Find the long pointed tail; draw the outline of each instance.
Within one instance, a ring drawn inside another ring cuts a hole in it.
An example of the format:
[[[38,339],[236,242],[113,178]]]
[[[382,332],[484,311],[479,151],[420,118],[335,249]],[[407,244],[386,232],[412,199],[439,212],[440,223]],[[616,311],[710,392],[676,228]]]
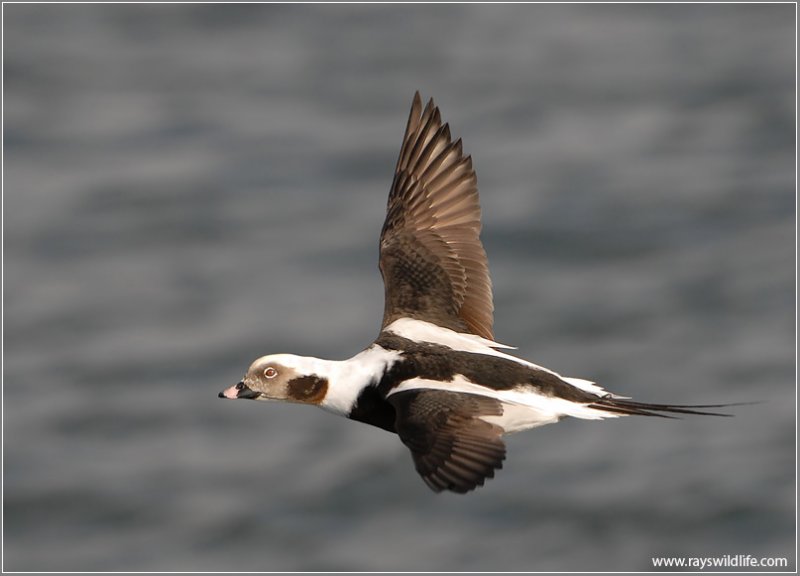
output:
[[[704,410],[711,408],[724,408],[741,404],[682,405],[664,404],[643,403],[608,395],[589,405],[592,408],[622,415],[636,415],[653,416],[667,418],[677,418],[669,414],[686,414],[731,417],[732,414]]]

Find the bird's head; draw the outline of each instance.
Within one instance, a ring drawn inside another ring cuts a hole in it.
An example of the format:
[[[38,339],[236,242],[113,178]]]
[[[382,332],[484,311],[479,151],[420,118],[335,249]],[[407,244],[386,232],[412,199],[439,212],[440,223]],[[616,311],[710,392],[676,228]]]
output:
[[[242,380],[219,393],[219,397],[230,399],[248,399],[319,404],[326,395],[328,384],[327,379],[310,372],[309,359],[287,354],[276,354],[262,357],[253,362]]]

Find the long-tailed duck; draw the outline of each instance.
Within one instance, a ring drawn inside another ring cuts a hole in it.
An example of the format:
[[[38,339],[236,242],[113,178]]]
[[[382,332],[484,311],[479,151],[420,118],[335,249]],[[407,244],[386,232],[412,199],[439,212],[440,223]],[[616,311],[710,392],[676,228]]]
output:
[[[461,140],[453,141],[432,98],[423,109],[420,94],[415,94],[388,200],[387,213],[380,237],[379,265],[385,285],[385,307],[380,335],[369,347],[348,360],[335,361],[284,354],[266,355],[254,361],[241,382],[219,393],[222,398],[288,401],[316,405],[333,413],[394,432],[410,450],[418,473],[432,490],[465,493],[481,485],[501,467],[506,454],[502,435],[556,422],[565,416],[593,420],[630,415],[665,416],[675,413],[721,415],[701,410],[722,405],[682,405],[641,403],[607,392],[591,381],[567,377],[502,351],[511,347],[494,342],[492,289],[485,252],[479,237],[481,227],[477,183],[470,156],[463,156]]]

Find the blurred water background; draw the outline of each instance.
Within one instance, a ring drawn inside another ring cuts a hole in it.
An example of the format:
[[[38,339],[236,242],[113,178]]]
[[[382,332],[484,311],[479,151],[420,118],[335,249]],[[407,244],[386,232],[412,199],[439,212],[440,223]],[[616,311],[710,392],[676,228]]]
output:
[[[5,5],[4,14],[4,180],[3,565],[6,570],[650,570],[652,556],[780,555],[795,567],[795,9],[794,5]],[[595,423],[573,420],[510,437],[507,466],[483,488],[466,497],[431,494],[414,471],[409,453],[394,435],[302,406],[221,401],[216,393],[239,379],[253,358],[272,351],[346,359],[370,343],[380,327],[383,290],[375,259],[386,198],[413,92],[434,97],[475,163],[482,196],[485,244],[494,281],[497,337],[537,363],[644,401],[688,403],[762,401],[733,409],[736,418],[628,419]]]

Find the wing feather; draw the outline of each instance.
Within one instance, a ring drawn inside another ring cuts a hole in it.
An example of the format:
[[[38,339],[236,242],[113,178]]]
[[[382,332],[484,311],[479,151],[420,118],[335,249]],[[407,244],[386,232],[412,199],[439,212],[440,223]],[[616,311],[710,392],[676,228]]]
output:
[[[493,313],[492,290],[485,251],[479,237],[481,228],[477,181],[470,157],[463,155],[461,140],[452,141],[449,126],[442,123],[439,110],[431,98],[424,109],[418,92],[414,98],[395,172],[380,242],[380,266],[385,286],[385,305],[383,328],[400,317],[409,317],[428,321],[444,327],[493,339]]]
[[[505,446],[501,438],[502,428],[484,421],[481,417],[502,415],[504,409],[498,400],[482,396],[438,390],[415,389],[390,395],[388,399],[395,409],[396,415],[395,428],[403,443],[411,450],[416,470],[431,489],[437,492],[448,490],[460,493],[468,492],[484,484],[485,480],[494,476],[495,470],[500,469],[505,456]]]

